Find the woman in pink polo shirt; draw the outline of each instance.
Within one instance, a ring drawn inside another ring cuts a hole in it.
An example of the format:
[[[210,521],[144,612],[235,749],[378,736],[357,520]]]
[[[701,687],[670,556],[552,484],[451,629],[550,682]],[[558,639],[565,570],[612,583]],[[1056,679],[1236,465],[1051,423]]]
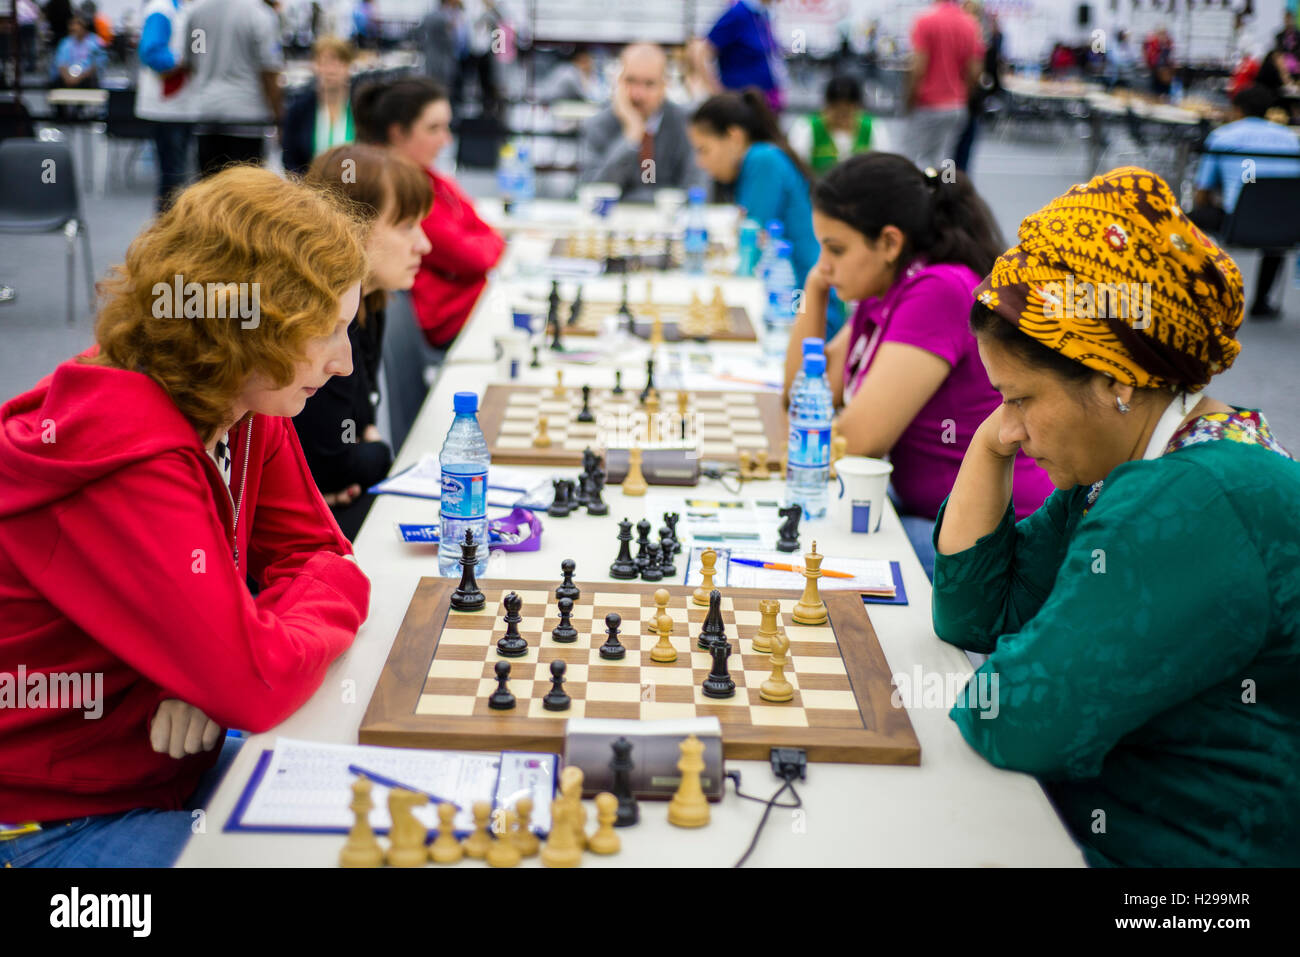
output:
[[[859,302],[851,321],[826,345],[827,369],[849,455],[889,456],[894,466],[891,495],[924,568],[933,573],[932,522],[951,488],[973,433],[1001,400],[987,376],[968,325],[974,290],[1004,247],[990,211],[960,172],[952,183],[921,172],[908,159],[891,153],[866,153],[850,158],[831,169],[813,189],[813,226],[822,251],[806,281],[804,306],[791,335],[786,368],[787,391],[800,364],[802,338],[824,335],[827,293],[833,287],[843,300]],[[1018,519],[1036,511],[1053,489],[1047,474],[1021,453],[1015,468],[1014,497]]]

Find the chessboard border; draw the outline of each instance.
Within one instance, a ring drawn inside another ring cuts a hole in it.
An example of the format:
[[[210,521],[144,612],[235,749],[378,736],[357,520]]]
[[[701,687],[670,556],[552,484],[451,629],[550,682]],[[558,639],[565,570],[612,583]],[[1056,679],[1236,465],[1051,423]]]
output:
[[[518,715],[440,716],[415,714],[438,645],[456,580],[426,577],[419,581],[359,727],[359,744],[454,750],[513,750],[563,753],[566,716],[527,719],[527,730],[520,729]],[[812,762],[919,766],[920,746],[906,710],[892,706],[892,674],[859,594],[833,590],[822,595],[835,627],[837,642],[858,708],[871,729],[759,727],[727,727],[723,729],[724,758],[768,761],[772,747],[803,748]],[[583,594],[612,587],[649,596],[665,586],[678,600],[694,592],[689,586],[654,583],[581,583]],[[553,590],[548,583],[523,580],[496,580],[483,583],[497,592]],[[729,588],[725,594],[734,598],[799,598],[801,592]],[[871,693],[872,687],[888,687],[889,693],[879,697]]]
[[[561,448],[556,441],[548,448],[500,448],[497,444],[511,394],[517,392],[545,393],[553,390],[555,386],[538,386],[494,383],[486,386],[477,416],[494,463],[502,465],[526,465],[577,467],[583,466],[582,451]],[[768,444],[768,470],[775,473],[781,471],[781,460],[788,445],[787,413],[780,392],[752,392],[764,429]],[[739,452],[733,455],[707,456],[706,460],[738,465]],[[711,397],[735,393],[723,390],[695,390],[690,395]],[[625,390],[635,405],[639,390],[625,384]],[[580,392],[582,384],[565,384],[565,392]],[[593,451],[602,453],[606,450],[593,447]],[[598,387],[605,392],[610,387]]]

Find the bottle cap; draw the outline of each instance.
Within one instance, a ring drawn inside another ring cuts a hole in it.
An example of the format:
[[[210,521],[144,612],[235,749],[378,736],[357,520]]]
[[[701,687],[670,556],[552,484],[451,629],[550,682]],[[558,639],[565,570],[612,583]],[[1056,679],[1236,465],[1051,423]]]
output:
[[[806,354],[804,358],[804,368],[805,376],[810,378],[819,377],[825,374],[826,366],[826,356],[820,353]]]
[[[472,392],[456,392],[453,399],[454,409],[455,414],[470,413],[476,413],[478,408],[478,397],[476,393]]]
[[[771,220],[766,224],[766,229],[769,239],[773,240],[780,239],[784,232],[783,223],[778,220]]]
[[[691,187],[688,193],[689,202],[694,203],[703,203],[705,199],[705,190],[701,187],[697,186],[695,187]]]
[[[779,240],[775,243],[774,248],[775,254],[778,256],[790,257],[792,250],[792,244],[783,240]]]
[[[825,344],[823,338],[811,337],[802,339],[802,354],[806,357],[811,354],[824,354],[824,348]]]

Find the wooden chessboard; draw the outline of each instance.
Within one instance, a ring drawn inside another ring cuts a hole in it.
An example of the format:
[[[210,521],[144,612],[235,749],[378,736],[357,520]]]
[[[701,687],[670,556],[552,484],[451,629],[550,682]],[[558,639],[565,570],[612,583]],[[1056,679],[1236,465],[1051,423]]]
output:
[[[565,237],[557,237],[552,244],[549,258],[594,260],[603,262],[615,272],[650,270],[681,269],[685,262],[685,249],[684,238],[678,237],[669,238],[665,235],[640,235],[609,233],[580,233]],[[726,246],[711,240],[706,259],[713,264],[726,254]],[[665,264],[665,253],[669,258]]]
[[[448,607],[457,579],[423,578],[417,587],[363,719],[358,739],[364,744],[446,749],[563,751],[565,724],[568,717],[617,718],[644,720],[716,716],[722,724],[724,755],[736,759],[767,759],[772,747],[805,748],[811,761],[919,765],[920,747],[905,709],[892,707],[891,673],[859,594],[840,591],[822,593],[830,618],[823,626],[798,626],[790,616],[800,593],[742,589],[723,590],[722,615],[733,650],[729,665],[737,694],[724,700],[704,697],[701,686],[711,667],[711,657],[696,644],[708,608],[692,604],[689,586],[628,582],[581,583],[571,620],[580,635],[575,643],[556,643],[550,634],[559,622],[553,583],[508,580],[485,583],[486,608],[478,612],[456,612]],[[780,704],[762,700],[757,689],[772,671],[768,655],[754,653],[751,640],[760,623],[759,600],[779,599],[780,623],[790,641],[786,676],[795,688],[794,699]],[[677,661],[665,664],[651,661],[655,590],[668,589]],[[520,633],[530,644],[526,656],[506,660],[497,654],[495,642],[505,633],[503,597],[513,590],[522,598]],[[573,701],[568,712],[544,711],[541,700],[551,687],[549,664],[558,658],[567,662],[565,689]],[[510,689],[518,703],[511,711],[493,711],[486,703],[495,686],[494,667],[498,660],[511,661]],[[621,661],[605,661],[597,652],[606,639],[604,618],[611,611],[622,617],[620,641],[628,651]]]
[[[662,322],[664,339],[671,342],[690,338],[705,341],[758,342],[758,335],[747,309],[742,306],[726,306],[723,313],[724,323],[711,328],[706,335],[691,335],[692,325],[688,317],[689,305],[685,303],[656,304]],[[572,305],[571,301],[562,301],[559,311],[563,335],[594,336],[601,333],[607,318],[619,315],[621,303],[609,301],[589,301],[584,298],[578,321],[570,326],[568,320]],[[634,317],[636,335],[647,340],[652,334],[653,321],[646,311],[644,303],[633,303],[628,306]],[[712,307],[706,301],[702,307],[707,313]]]
[[[584,424],[576,421],[582,407],[581,387],[565,385],[563,396],[555,396],[553,386],[488,385],[478,415],[494,463],[524,465],[582,466],[582,451],[589,447],[598,452],[609,447],[629,447],[633,430],[644,427],[644,409],[637,400],[643,381],[636,385],[624,382],[625,393],[616,396],[608,389],[591,389],[590,407],[596,421]],[[703,460],[737,462],[741,451],[768,451],[770,469],[777,470],[788,439],[787,417],[779,394],[734,391],[688,392],[686,441],[682,442],[676,391],[661,391],[660,400],[661,442],[641,442],[644,449],[694,447]],[[533,448],[540,417],[547,417],[550,448]]]

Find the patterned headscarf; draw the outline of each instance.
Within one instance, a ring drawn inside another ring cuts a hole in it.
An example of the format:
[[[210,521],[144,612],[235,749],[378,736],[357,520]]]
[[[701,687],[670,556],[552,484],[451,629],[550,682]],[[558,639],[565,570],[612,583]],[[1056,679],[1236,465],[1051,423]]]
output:
[[[1001,255],[975,293],[978,300],[1042,344],[1093,369],[1140,388],[1202,389],[1212,376],[1231,366],[1241,347],[1234,337],[1243,317],[1243,283],[1235,262],[1188,220],[1165,181],[1147,170],[1124,166],[1073,188],[1021,222],[1018,245]]]

